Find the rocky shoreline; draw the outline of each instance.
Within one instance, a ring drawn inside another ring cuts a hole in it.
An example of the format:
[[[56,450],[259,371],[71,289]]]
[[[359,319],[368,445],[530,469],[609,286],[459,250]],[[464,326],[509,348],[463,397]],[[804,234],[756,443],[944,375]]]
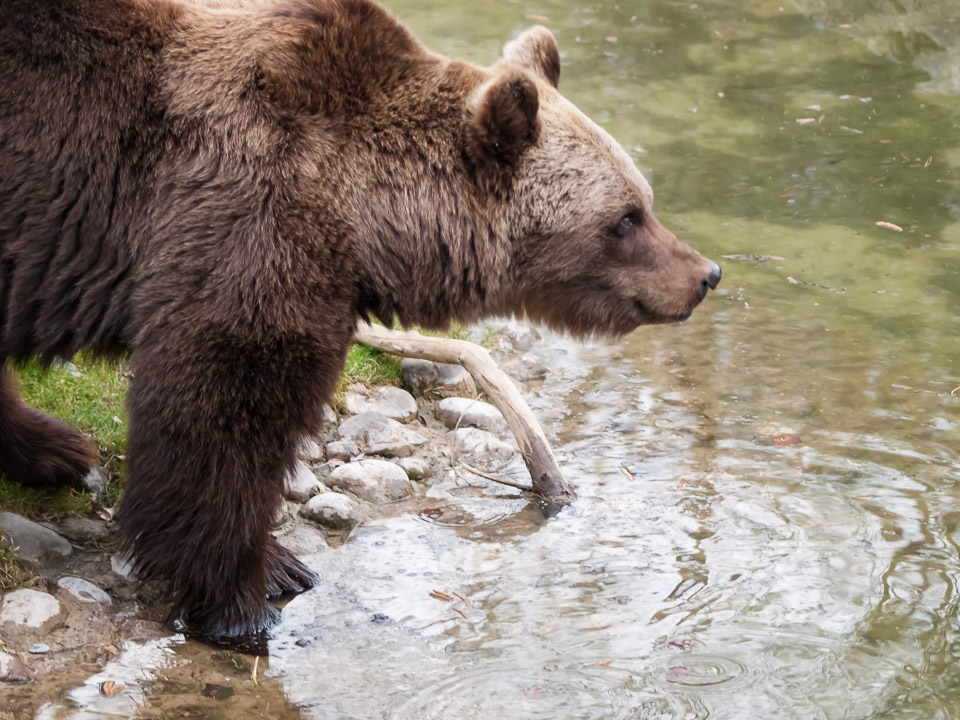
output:
[[[470,471],[513,473],[524,467],[515,442],[499,410],[479,399],[471,376],[458,366],[408,359],[402,365],[405,388],[352,386],[347,389],[341,417],[328,407],[323,436],[304,439],[295,471],[286,480],[285,499],[272,532],[279,542],[299,556],[308,556],[343,544],[353,529],[370,518],[406,510],[406,501],[428,496],[433,490],[488,482]],[[171,631],[162,623],[166,608],[149,586],[139,586],[131,573],[130,559],[119,554],[112,543],[112,509],[105,508],[94,517],[71,517],[52,523],[38,523],[12,513],[0,513],[4,542],[16,548],[16,556],[35,573],[34,586],[8,591],[0,603],[0,689],[42,685],[55,676],[57,688],[81,682],[118,655],[125,640],[143,642],[171,636]],[[493,336],[494,351],[510,351],[513,358],[535,339],[527,326],[514,326]],[[519,380],[531,379],[541,374],[533,357],[521,356],[507,369]],[[36,693],[23,692],[21,709],[38,707]],[[0,703],[0,720],[6,709]]]

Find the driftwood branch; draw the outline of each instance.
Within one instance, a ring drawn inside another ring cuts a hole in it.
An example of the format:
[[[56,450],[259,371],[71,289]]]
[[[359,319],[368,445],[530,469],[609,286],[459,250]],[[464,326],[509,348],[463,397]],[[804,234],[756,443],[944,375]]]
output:
[[[514,383],[493,360],[486,349],[468,341],[425,336],[413,331],[402,332],[360,322],[355,333],[355,340],[381,350],[405,357],[418,358],[443,363],[459,364],[465,368],[498,408],[515,436],[522,456],[531,476],[533,491],[549,503],[561,503],[575,496],[566,482],[541,427]]]

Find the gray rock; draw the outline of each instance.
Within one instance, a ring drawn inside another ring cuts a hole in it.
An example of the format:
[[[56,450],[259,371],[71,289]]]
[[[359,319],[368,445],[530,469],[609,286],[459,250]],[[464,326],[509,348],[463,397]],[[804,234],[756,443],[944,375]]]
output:
[[[387,503],[397,501],[409,495],[413,491],[405,471],[396,465],[382,460],[365,459],[360,461],[346,464],[335,469],[331,474],[328,481],[332,487],[351,493],[362,499],[375,504]]]
[[[81,482],[84,487],[96,496],[103,496],[106,494],[108,482],[108,473],[102,468],[95,466],[82,478]]]
[[[0,652],[0,682],[12,684],[21,684],[31,682],[34,678],[29,668],[25,665],[14,655],[4,652]]]
[[[337,413],[328,405],[324,404],[322,410],[323,422],[325,426],[331,427],[335,426],[339,419]]]
[[[536,355],[532,353],[527,353],[515,359],[501,365],[501,368],[512,378],[521,382],[526,382],[543,379],[548,374],[549,370],[547,364]]]
[[[327,492],[313,498],[300,510],[302,516],[324,527],[335,530],[349,530],[363,522],[363,514],[360,504],[353,498],[338,492]]]
[[[28,653],[40,655],[49,653],[51,649],[50,646],[43,643],[32,643],[28,648]]]
[[[403,389],[391,386],[384,386],[373,388],[369,388],[362,386],[354,386],[346,392],[344,400],[344,407],[349,414],[356,415],[366,412],[375,412],[387,417],[401,422],[405,422],[416,418],[418,409],[416,402],[411,394]]]
[[[541,338],[540,333],[528,324],[520,322],[510,322],[489,336],[485,343],[494,354],[501,355],[510,354],[516,351],[529,351]]]
[[[134,569],[134,558],[127,554],[118,552],[112,555],[110,560],[112,572],[124,578],[129,578]]]
[[[0,543],[17,548],[16,555],[19,559],[35,564],[46,564],[69,556],[72,552],[72,547],[67,540],[52,530],[13,513],[3,512],[0,515]]]
[[[401,367],[406,385],[411,388],[414,393],[422,395],[427,393],[442,397],[457,396],[476,397],[477,393],[474,380],[462,366],[454,364],[443,364],[421,359],[406,358],[401,361]]]
[[[107,522],[98,518],[67,517],[57,523],[56,530],[71,541],[76,543],[82,544],[105,537],[110,532]]]
[[[60,602],[50,594],[30,589],[18,589],[7,594],[0,605],[0,633],[13,635],[27,632],[36,635],[45,635],[62,621],[67,614]]]
[[[417,481],[433,476],[435,474],[435,470],[431,464],[425,460],[420,458],[409,457],[399,459],[396,464],[404,470],[410,480]]]
[[[284,494],[286,498],[299,502],[305,502],[314,495],[323,490],[324,486],[310,468],[298,460],[293,471],[285,477]]]
[[[324,535],[317,529],[304,525],[297,525],[276,538],[279,544],[297,556],[301,556],[315,554],[328,548]],[[327,492],[323,495],[336,494]]]
[[[324,460],[324,454],[323,449],[317,441],[312,438],[307,437],[303,437],[300,442],[297,452],[298,458],[307,462],[319,462]]]
[[[452,444],[457,455],[460,460],[486,472],[494,472],[509,463],[517,453],[516,447],[501,440],[491,433],[475,428],[462,428],[450,433]]]
[[[338,429],[340,440],[356,442],[362,452],[393,457],[403,457],[411,455],[415,447],[425,444],[428,440],[418,433],[405,427],[396,421],[373,412],[366,412],[345,420]]]
[[[68,576],[64,576],[58,582],[58,586],[66,591],[77,600],[82,603],[97,603],[107,605],[112,605],[112,599],[107,593],[97,586],[86,580],[78,577]]]
[[[511,436],[510,429],[500,411],[493,405],[477,400],[455,397],[450,397],[441,401],[438,406],[438,415],[441,420],[448,428],[467,427],[475,427],[497,435],[502,438]]]
[[[326,445],[327,456],[331,460],[339,460],[348,461],[352,458],[362,454],[359,446],[354,441],[333,441]]]

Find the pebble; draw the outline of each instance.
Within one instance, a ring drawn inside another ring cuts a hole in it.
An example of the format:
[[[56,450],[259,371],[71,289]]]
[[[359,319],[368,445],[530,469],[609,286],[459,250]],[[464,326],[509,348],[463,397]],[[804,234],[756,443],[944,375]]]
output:
[[[40,655],[50,653],[51,647],[43,643],[32,643],[28,648],[28,653]]]
[[[5,652],[0,652],[0,682],[12,684],[24,684],[32,681],[33,677],[30,669],[19,660],[16,656]]]
[[[0,512],[0,527],[3,531],[0,541],[17,548],[16,553],[17,558],[33,564],[46,564],[70,556],[73,548],[68,541],[53,530],[15,514],[7,512]]]
[[[401,368],[406,385],[412,389],[414,393],[422,395],[427,393],[441,397],[458,396],[477,397],[475,381],[461,365],[437,363],[431,361],[413,358],[406,358],[401,361]]]
[[[337,467],[330,475],[328,481],[332,487],[351,493],[362,499],[375,504],[380,504],[398,501],[411,494],[412,487],[405,471],[395,464],[386,461],[373,459],[365,459]]]
[[[62,605],[54,596],[44,592],[25,588],[11,591],[4,597],[0,610],[0,633],[13,635],[22,632],[44,635],[58,625],[64,618],[66,613]]]
[[[475,428],[461,428],[450,433],[452,437],[452,444],[460,460],[465,462],[478,469],[488,472],[494,472],[509,463],[517,453],[515,447],[501,440],[491,433]]]
[[[303,437],[300,442],[297,452],[297,456],[302,460],[308,462],[320,462],[324,460],[324,451],[320,444],[312,438],[308,437]]]
[[[299,502],[305,502],[325,488],[322,483],[308,466],[298,459],[293,470],[286,477],[284,483],[284,494],[286,498]]]
[[[134,568],[134,558],[128,554],[119,552],[112,555],[110,560],[112,572],[124,578],[129,578]]]
[[[318,530],[312,527],[300,524],[295,526],[277,537],[278,543],[298,557],[308,555],[315,554],[328,548],[324,535]],[[323,495],[337,494],[328,492]]]
[[[339,419],[337,414],[330,405],[324,404],[322,410],[323,425],[332,427],[336,425]]]
[[[450,429],[461,427],[475,427],[497,435],[502,438],[511,436],[510,429],[500,411],[491,404],[472,399],[457,397],[442,399],[437,408],[439,418]]]
[[[109,476],[106,471],[102,468],[95,466],[82,478],[81,483],[85,488],[96,496],[101,497],[106,494]]]
[[[353,498],[338,492],[326,492],[311,499],[300,511],[301,516],[331,530],[349,530],[363,522],[363,513],[359,502]]]
[[[327,457],[331,460],[337,460],[348,461],[352,458],[356,457],[362,453],[359,447],[354,441],[334,441],[326,444]]]
[[[349,415],[357,415],[366,412],[375,412],[387,417],[401,422],[405,422],[416,418],[418,410],[416,402],[410,393],[398,387],[386,386],[372,388],[356,385],[346,391],[344,402],[344,407]]]
[[[78,601],[84,603],[97,603],[107,605],[112,605],[112,599],[106,592],[94,584],[82,578],[70,576],[61,577],[57,584],[61,588],[65,590]]]
[[[410,480],[416,481],[423,480],[434,475],[435,471],[434,467],[427,461],[421,458],[409,457],[407,458],[401,458],[397,460],[396,464],[404,470]]]
[[[396,421],[373,412],[366,412],[345,420],[338,429],[338,435],[341,440],[355,442],[364,453],[396,457],[410,456],[415,448],[426,443],[427,439],[418,433],[405,427]]]

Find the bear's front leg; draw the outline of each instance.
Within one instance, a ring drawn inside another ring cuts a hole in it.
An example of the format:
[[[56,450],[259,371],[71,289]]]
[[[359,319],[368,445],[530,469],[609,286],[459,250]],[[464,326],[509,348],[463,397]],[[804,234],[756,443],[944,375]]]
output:
[[[309,588],[315,579],[311,572],[267,535],[282,500],[283,478],[295,461],[295,446],[304,431],[318,427],[325,387],[328,368],[308,339],[297,334],[275,335],[255,342],[235,334],[178,322],[176,330],[144,332],[132,357],[133,378],[128,397],[131,424],[128,448],[129,476],[118,519],[125,544],[133,554],[138,579],[163,583],[174,604],[171,617],[186,632],[215,643],[248,643],[278,621],[278,612],[267,603],[267,596]]]

